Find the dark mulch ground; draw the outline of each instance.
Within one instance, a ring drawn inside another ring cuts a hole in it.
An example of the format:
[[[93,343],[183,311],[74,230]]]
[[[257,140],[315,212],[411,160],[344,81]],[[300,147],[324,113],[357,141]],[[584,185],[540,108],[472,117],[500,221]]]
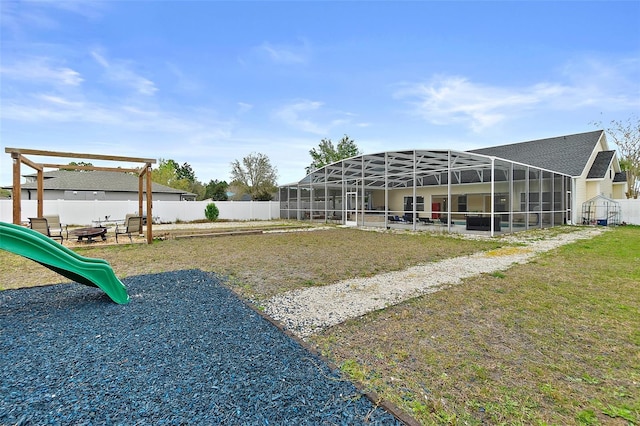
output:
[[[376,407],[349,382],[342,379],[321,360],[248,307],[212,275],[195,270],[131,277],[124,280],[131,298],[129,305],[117,305],[98,289],[73,283],[0,292],[0,424],[246,424],[250,425],[301,424],[398,424],[397,420],[382,408]]]

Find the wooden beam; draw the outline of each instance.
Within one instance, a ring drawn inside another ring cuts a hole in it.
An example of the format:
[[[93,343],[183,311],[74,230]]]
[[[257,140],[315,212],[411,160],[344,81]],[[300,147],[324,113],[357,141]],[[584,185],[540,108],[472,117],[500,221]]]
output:
[[[118,172],[129,173],[139,173],[140,168],[127,168],[113,167],[91,166],[85,166],[57,164],[50,164],[42,164],[43,167],[48,168],[68,169],[77,170],[100,171]]]
[[[74,158],[91,159],[113,161],[147,163],[155,164],[157,160],[153,159],[135,157],[115,156],[111,155],[95,154],[82,153],[60,152],[53,151],[18,148],[12,148],[8,147],[4,149],[6,153],[15,153],[23,155],[33,155],[55,157]]]
[[[43,170],[43,166],[42,164],[38,164],[33,162],[27,158],[23,156],[20,156],[20,161],[24,164],[38,171],[42,171]]]
[[[21,188],[20,177],[21,155],[18,153],[13,153],[11,154],[13,161],[13,185],[12,189],[13,209],[13,223],[17,225],[21,225]]]

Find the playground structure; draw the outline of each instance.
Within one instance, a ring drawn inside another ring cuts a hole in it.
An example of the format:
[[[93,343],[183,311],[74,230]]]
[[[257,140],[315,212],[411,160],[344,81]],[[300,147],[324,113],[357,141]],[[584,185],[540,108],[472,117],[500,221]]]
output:
[[[0,249],[19,255],[34,261],[76,282],[86,285],[101,288],[115,303],[124,304],[128,303],[129,299],[125,286],[115,275],[109,263],[104,260],[84,257],[65,247],[57,242],[38,232],[20,225],[0,222]]]

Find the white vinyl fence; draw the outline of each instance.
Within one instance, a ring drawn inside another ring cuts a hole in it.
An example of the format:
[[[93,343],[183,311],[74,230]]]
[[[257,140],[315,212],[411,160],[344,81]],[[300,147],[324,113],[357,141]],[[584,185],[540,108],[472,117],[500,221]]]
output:
[[[138,201],[111,201],[97,200],[93,201],[79,200],[44,200],[44,214],[58,214],[64,224],[88,225],[97,220],[105,220],[105,216],[109,216],[110,221],[123,219],[127,213],[138,213]],[[215,201],[215,205],[219,208],[219,219],[232,220],[271,220],[280,218],[279,201]],[[204,208],[212,201],[164,201],[154,200],[152,215],[156,221],[165,222],[188,221],[205,219]],[[640,225],[640,199],[617,199],[620,204],[621,216],[620,220],[629,224]],[[29,217],[37,217],[37,202],[33,200],[22,200],[22,221],[27,222]],[[7,222],[12,222],[12,200],[0,200],[0,221]]]
[[[138,201],[74,200],[44,200],[43,210],[45,215],[59,215],[62,222],[66,224],[81,225],[90,225],[95,221],[111,221],[124,220],[126,213],[138,213]],[[271,220],[280,218],[279,201],[214,201],[219,211],[219,219],[234,220]],[[165,201],[154,200],[152,214],[154,221],[166,223],[180,221],[191,221],[205,219],[205,207],[213,201]],[[22,200],[21,218],[22,222],[28,222],[28,217],[37,217],[37,200]],[[0,200],[0,221],[7,222],[13,222],[13,207],[12,200]],[[143,208],[147,209],[145,201]]]
[[[615,201],[620,203],[621,218],[620,219],[621,222],[626,222],[627,224],[640,225],[640,199],[626,199],[620,200],[616,199]]]

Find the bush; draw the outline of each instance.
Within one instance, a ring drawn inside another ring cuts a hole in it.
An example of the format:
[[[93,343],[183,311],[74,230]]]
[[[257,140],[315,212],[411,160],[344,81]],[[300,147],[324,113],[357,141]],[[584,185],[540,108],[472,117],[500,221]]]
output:
[[[215,204],[216,203],[210,203],[206,206],[205,210],[205,214],[206,218],[210,221],[216,221],[219,215],[219,210]]]

